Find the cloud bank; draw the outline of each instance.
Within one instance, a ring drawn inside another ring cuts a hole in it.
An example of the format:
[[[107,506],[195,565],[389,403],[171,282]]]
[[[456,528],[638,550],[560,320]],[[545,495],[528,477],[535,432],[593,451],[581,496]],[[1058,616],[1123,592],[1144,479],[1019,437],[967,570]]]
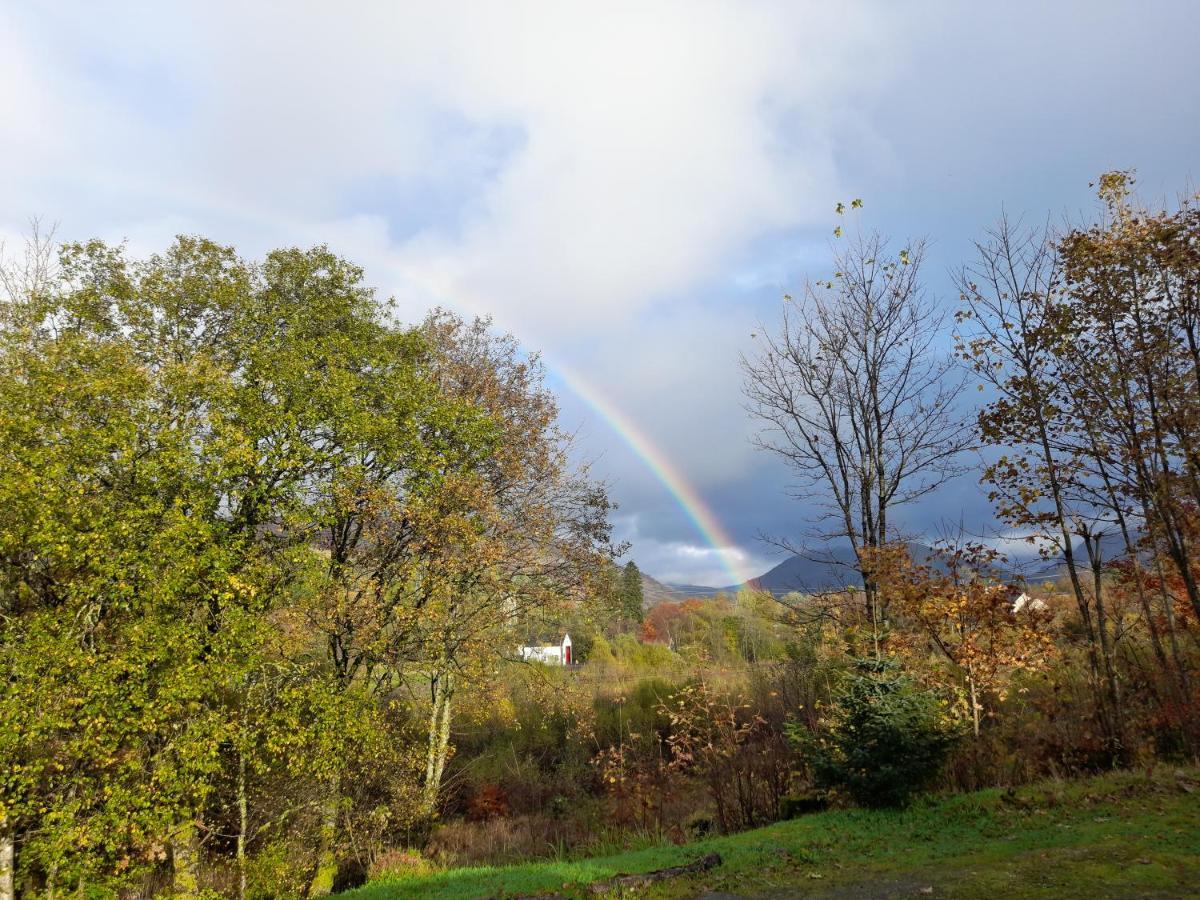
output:
[[[1177,149],[1196,146],[1198,92],[1189,39],[1199,24],[1195,6],[1182,2],[1133,7],[1112,3],[980,7],[947,3],[455,3],[211,3],[28,5],[0,9],[0,131],[7,163],[0,171],[0,234],[19,234],[31,214],[59,221],[64,237],[100,235],[151,253],[179,232],[202,232],[253,255],[283,244],[325,242],[366,266],[369,279],[414,319],[433,303],[484,314],[584,377],[633,418],[708,498],[754,566],[769,560],[753,535],[803,526],[807,508],[783,497],[786,474],[750,451],[736,360],[759,319],[772,319],[779,294],[824,271],[832,205],[862,195],[880,228],[934,237],[934,267],[951,265],[969,237],[1007,202],[1037,214],[1084,200],[1092,170],[1133,164],[1176,188],[1189,173]],[[564,417],[623,505],[621,525],[646,569],[693,581],[721,580],[685,518],[627,447],[563,385]]]

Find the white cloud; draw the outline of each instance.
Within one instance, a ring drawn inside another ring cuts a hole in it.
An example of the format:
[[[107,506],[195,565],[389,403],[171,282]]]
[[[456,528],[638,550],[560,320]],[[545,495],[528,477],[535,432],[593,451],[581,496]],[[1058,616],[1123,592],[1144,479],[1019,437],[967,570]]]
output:
[[[340,217],[346,191],[366,185],[454,184],[477,188],[451,230],[438,222],[395,250],[402,272],[424,289],[496,306],[518,326],[551,337],[583,327],[619,327],[650,304],[700,285],[748,241],[768,231],[824,217],[837,182],[835,133],[846,97],[878,80],[887,63],[888,6],[835,9],[820,3],[765,5],[681,2],[621,4],[523,3],[429,6],[384,3],[343,7],[232,3],[124,9],[77,6],[71,15],[23,22],[24,46],[5,47],[9,80],[24,95],[5,97],[6,112],[26,148],[38,136],[56,146],[37,148],[62,166],[60,177],[79,178],[79,166],[135,195],[204,217],[242,217],[241,232],[273,228],[280,221],[328,222]]]
[[[482,204],[459,235],[427,234],[403,249],[407,270],[414,278],[443,285],[445,292],[496,301],[522,326],[552,337],[584,328],[619,329],[651,304],[703,285],[747,242],[760,235],[825,215],[838,178],[832,130],[837,99],[850,85],[879,71],[857,55],[880,59],[876,23],[868,28],[862,16],[834,19],[819,6],[757,7],[698,4],[639,5],[628,10],[606,6],[581,16],[576,6],[562,4],[471,26],[457,33],[464,53],[445,99],[480,121],[519,123],[524,143],[487,189]]]
[[[0,230],[17,232],[32,213],[63,221],[63,236],[127,239],[134,254],[154,252],[179,232],[204,232],[254,255],[279,244],[325,241],[362,263],[383,292],[397,292],[411,318],[436,302],[495,314],[499,323],[582,371],[649,433],[692,482],[719,484],[746,472],[749,459],[739,401],[735,350],[752,323],[752,310],[693,301],[693,292],[731,281],[724,273],[758,237],[824,217],[838,186],[836,132],[846,125],[846,98],[878,82],[887,65],[888,7],[831,10],[824,4],[657,3],[606,4],[517,3],[434,7],[386,3],[351,7],[237,3],[7,8],[0,16],[0,130],[9,158],[0,178]],[[665,550],[670,570],[723,582],[716,560]],[[638,460],[617,451],[614,475],[645,479]],[[613,447],[614,436],[600,427],[596,447]],[[433,193],[441,209],[413,209]]]
[[[1036,213],[1061,201],[1036,178],[1041,168],[1073,166],[1087,149],[1083,183],[1104,165],[1139,165],[1151,154],[1171,178],[1194,141],[1187,50],[1195,4],[1155,4],[1132,29],[1115,3],[1045,13],[1035,4],[977,9],[943,2],[577,2],[282,4],[212,1],[192,4],[9,4],[0,10],[0,234],[19,232],[31,214],[61,220],[63,236],[129,237],[135,253],[160,248],[178,231],[201,231],[253,255],[282,244],[324,242],[366,266],[368,278],[414,318],[433,302],[492,314],[527,343],[581,371],[647,432],[704,493],[763,475],[747,443],[735,358],[770,294],[820,259],[781,240],[812,227],[825,234],[833,202],[860,195],[894,227],[962,236],[997,212],[999,191],[1029,189]],[[655,545],[665,567],[700,581],[704,560],[690,556],[679,546]],[[632,454],[611,452],[614,477],[645,486]],[[1115,62],[1090,51],[1119,37],[1129,52]],[[595,451],[615,450],[615,438],[593,422]],[[931,219],[933,207],[963,211],[959,220]],[[1146,144],[1146,133],[1172,137]]]
[[[1018,565],[1039,558],[1043,554],[1054,556],[1059,552],[1058,547],[1059,542],[1048,536],[1029,531],[1015,530],[1007,530],[978,539],[980,543],[998,552],[1011,562]]]
[[[729,555],[736,561],[739,571],[756,576],[765,572],[779,562],[734,546],[717,548],[680,541],[662,541],[642,538],[637,541],[635,550],[630,556],[642,571],[662,582],[670,584],[687,584],[711,587],[729,587],[734,579],[727,568],[724,558]]]

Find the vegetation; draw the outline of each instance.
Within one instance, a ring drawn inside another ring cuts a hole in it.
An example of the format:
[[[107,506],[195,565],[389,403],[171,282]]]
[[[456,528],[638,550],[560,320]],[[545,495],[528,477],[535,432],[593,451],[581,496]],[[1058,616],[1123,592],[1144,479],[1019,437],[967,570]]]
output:
[[[754,591],[647,606],[640,570],[610,543],[608,495],[571,457],[540,363],[511,337],[441,310],[406,326],[363,285],[361,270],[324,248],[277,250],[258,263],[197,237],[141,261],[99,241],[61,246],[35,234],[25,257],[4,269],[0,372],[0,900],[20,895],[312,897],[379,880],[364,896],[562,890],[626,871],[676,866],[714,849],[727,860],[702,883],[848,887],[871,880],[973,893],[1058,892],[1197,885],[1194,773],[1199,738],[1200,542],[1200,215],[1193,200],[1156,212],[1136,205],[1127,173],[1102,177],[1099,220],[1051,233],[998,225],[960,274],[961,309],[950,332],[922,288],[920,244],[890,254],[882,237],[853,239],[830,280],[815,283],[747,367],[749,400],[768,425],[762,443],[785,457],[831,515],[825,534],[853,544],[849,588],[777,597]],[[980,473],[1002,522],[1043,556],[1044,579],[1020,579],[996,550],[966,539],[940,542],[932,558],[913,558],[895,513],[963,470],[967,446],[984,454]],[[518,647],[571,634],[572,666],[521,660]],[[965,378],[982,388],[978,409],[966,408]]]
[[[682,847],[662,845],[585,859],[569,858],[509,867],[466,868],[396,877],[348,894],[356,900],[402,900],[406,898],[453,898],[550,893],[583,897],[585,885],[620,874],[651,871],[685,863],[713,850],[721,855],[722,866],[700,877],[661,883],[648,896],[692,897],[704,888],[754,895],[771,892],[836,897],[891,893],[986,897],[1182,896],[1200,889],[1200,828],[1194,794],[1196,771],[1109,775],[1072,782],[1043,782],[1014,791],[993,790],[921,802],[904,811],[849,810],[823,813]]]
[[[836,272],[831,280],[810,282],[801,301],[785,296],[779,333],[763,328],[761,354],[743,360],[746,393],[752,412],[765,424],[758,446],[782,458],[814,496],[826,500],[828,525],[797,546],[785,540],[784,547],[804,553],[821,553],[812,541],[847,540],[855,554],[869,621],[877,624],[887,617],[886,602],[866,558],[897,539],[894,517],[897,509],[926,495],[960,471],[960,453],[972,443],[957,402],[965,382],[950,356],[935,346],[944,318],[920,282],[925,247],[919,241],[893,255],[884,237],[874,234],[858,238],[834,255]]]
[[[255,265],[208,241],[183,237],[163,255],[138,262],[99,242],[62,247],[57,261],[34,243],[28,265],[10,274],[1,336],[0,439],[5,459],[0,484],[0,648],[4,661],[0,830],[27,891],[214,890],[236,894],[327,893],[334,885],[349,840],[385,845],[433,816],[447,756],[455,685],[489,671],[511,645],[511,629],[525,611],[578,597],[608,550],[604,491],[569,470],[539,366],[485,326],[435,312],[420,328],[397,327],[362,284],[360,270],[324,249],[276,251]],[[432,704],[409,701],[422,684],[430,687]]]
[[[865,807],[899,807],[928,785],[937,775],[957,736],[955,725],[936,696],[897,671],[892,659],[862,660],[831,697],[826,718],[815,735],[802,730],[796,733],[819,788],[843,788],[854,801]]]
[[[622,569],[620,591],[622,612],[632,621],[641,622],[643,618],[643,610],[644,598],[641,572],[634,561],[630,560]]]

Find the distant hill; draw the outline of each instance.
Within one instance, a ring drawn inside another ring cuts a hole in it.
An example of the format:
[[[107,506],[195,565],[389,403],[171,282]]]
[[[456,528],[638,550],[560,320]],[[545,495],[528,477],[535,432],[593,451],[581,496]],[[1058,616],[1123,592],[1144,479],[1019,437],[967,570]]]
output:
[[[859,583],[854,567],[855,557],[852,548],[848,544],[833,547],[827,552],[791,556],[757,578],[743,585],[776,594],[785,594],[793,591],[812,592],[851,586]]]
[[[719,593],[732,594],[748,587],[780,595],[794,591],[802,593],[832,590],[861,584],[854,569],[854,554],[849,544],[838,544],[828,550],[788,557],[762,575],[738,585],[714,587],[652,581],[660,590],[654,603],[650,603],[647,589],[647,605],[690,597],[712,597]],[[1063,556],[1046,559],[1035,557],[1012,560],[1006,565],[999,565],[1000,574],[1007,580],[1022,578],[1032,581],[1063,576],[1066,572]],[[1101,553],[1106,563],[1125,557],[1124,542],[1119,534],[1108,534],[1101,540]],[[945,568],[929,546],[916,542],[908,542],[909,553],[917,562],[939,568]],[[1077,563],[1085,570],[1088,564],[1086,549],[1081,541],[1073,550]]]
[[[861,582],[855,568],[856,558],[852,548],[848,543],[833,546],[827,550],[789,557],[760,577],[753,579],[744,586],[767,591],[777,595],[795,591],[804,593],[860,586]],[[940,568],[944,567],[929,546],[915,542],[909,542],[907,546],[910,556],[919,564]]]
[[[715,588],[690,585],[671,584],[667,586],[687,596],[712,596],[718,593],[735,593],[747,587],[780,595],[795,591],[803,593],[832,590],[861,584],[854,569],[855,555],[849,543],[835,545],[827,550],[788,557],[765,573],[742,584]],[[908,545],[910,554],[919,562],[937,565],[928,546],[913,542]]]
[[[675,594],[677,598],[688,597],[701,597],[714,595],[718,593],[729,593],[737,590],[737,587],[717,587],[675,583],[671,583],[667,586]]]
[[[687,595],[682,593],[677,586],[669,586],[642,572],[643,606],[647,609],[667,601],[674,601],[682,599]]]
[[[1031,580],[1066,577],[1068,572],[1064,553],[1048,559],[1034,557],[1018,568],[1022,575]],[[1102,536],[1099,544],[1100,558],[1106,568],[1116,561],[1129,559],[1123,536],[1118,532],[1109,532]],[[1085,543],[1081,540],[1073,546],[1073,553],[1076,564],[1081,572],[1087,572],[1091,566]],[[1151,562],[1152,556],[1148,551],[1139,551],[1139,557],[1144,564]],[[1136,541],[1141,537],[1140,533],[1132,538]]]

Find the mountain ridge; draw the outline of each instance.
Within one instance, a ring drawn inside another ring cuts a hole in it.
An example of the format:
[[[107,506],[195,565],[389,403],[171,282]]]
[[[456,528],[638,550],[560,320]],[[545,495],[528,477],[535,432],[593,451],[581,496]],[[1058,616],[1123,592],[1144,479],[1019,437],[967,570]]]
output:
[[[823,553],[795,554],[786,558],[761,575],[740,584],[714,587],[651,580],[661,589],[657,594],[658,600],[713,597],[718,594],[734,594],[743,589],[765,590],[777,596],[794,591],[805,592],[825,591],[856,586],[858,577],[854,567],[855,558],[850,544],[840,544]],[[1052,579],[1065,574],[1064,557],[1060,555],[1047,559],[1034,557],[997,562],[997,568],[1007,581],[1022,578],[1029,580]],[[912,541],[906,543],[910,554],[917,562],[944,569],[933,548],[920,542]],[[1107,561],[1125,557],[1123,539],[1110,533],[1101,540],[1101,554]],[[1072,550],[1079,565],[1087,567],[1087,554],[1083,543],[1079,542]]]

